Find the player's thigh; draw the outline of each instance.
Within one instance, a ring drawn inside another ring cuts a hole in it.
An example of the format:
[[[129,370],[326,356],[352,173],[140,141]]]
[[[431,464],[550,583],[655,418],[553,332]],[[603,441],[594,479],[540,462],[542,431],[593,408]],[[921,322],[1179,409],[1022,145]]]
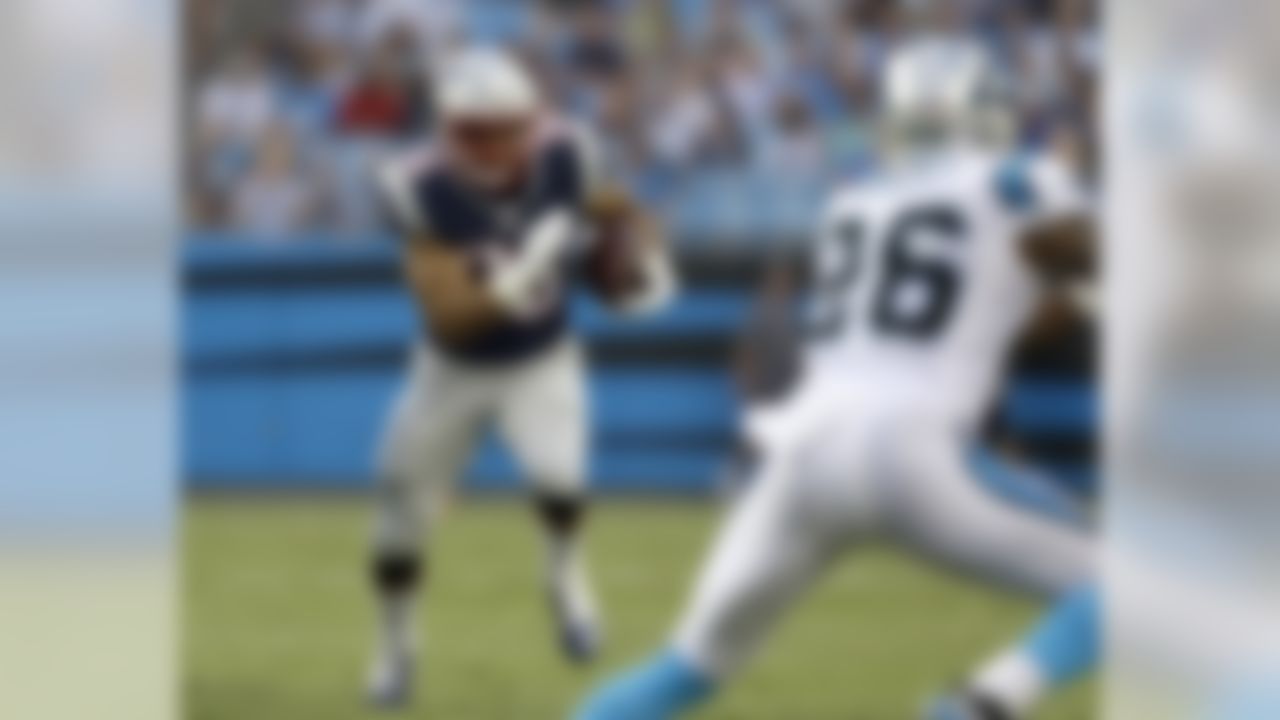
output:
[[[800,490],[787,465],[766,462],[760,474],[733,506],[703,565],[692,598],[676,630],[675,643],[682,654],[716,678],[730,674],[752,655],[783,613],[811,585],[841,548],[841,539],[807,517],[804,499],[793,495]]]
[[[479,429],[483,405],[475,387],[471,387],[425,352],[420,352],[414,359],[405,382],[394,402],[385,428],[378,458],[379,468],[374,497],[375,508],[374,543],[381,548],[411,550],[419,546],[429,528],[440,497],[446,492],[460,472],[474,445]]]
[[[566,342],[513,377],[499,409],[498,425],[504,440],[517,458],[526,477],[541,490],[571,494],[580,491],[585,481],[588,426],[588,406],[584,361],[578,344]]]
[[[394,402],[384,430],[378,460],[380,475],[387,484],[421,486],[454,481],[473,448],[483,414],[483,388],[425,350],[415,356],[408,375]]]
[[[926,440],[904,450],[913,454],[905,473],[894,480],[901,484],[895,498],[891,528],[904,542],[929,558],[953,568],[1018,590],[1045,595],[1054,595],[1090,579],[1095,567],[1095,541],[1085,524],[1043,504],[1030,503],[995,488],[964,446],[943,440]],[[1004,479],[1029,483],[1041,481],[1028,476]]]

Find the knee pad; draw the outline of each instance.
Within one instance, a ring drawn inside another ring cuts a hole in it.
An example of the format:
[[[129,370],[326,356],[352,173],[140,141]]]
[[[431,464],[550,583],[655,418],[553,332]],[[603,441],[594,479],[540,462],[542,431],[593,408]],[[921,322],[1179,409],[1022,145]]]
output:
[[[537,509],[545,524],[553,530],[561,532],[570,532],[576,529],[581,523],[586,510],[586,503],[583,497],[576,495],[549,495],[545,494],[537,497],[536,502]]]
[[[390,591],[406,591],[416,587],[420,580],[422,573],[423,563],[421,557],[417,553],[399,552],[387,552],[376,555],[372,562],[372,573],[374,582],[379,588]]]

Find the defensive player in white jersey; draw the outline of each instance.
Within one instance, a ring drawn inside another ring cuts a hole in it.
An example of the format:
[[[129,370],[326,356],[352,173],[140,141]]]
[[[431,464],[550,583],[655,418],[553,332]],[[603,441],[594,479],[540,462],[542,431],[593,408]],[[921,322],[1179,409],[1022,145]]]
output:
[[[978,46],[951,41],[919,41],[890,58],[887,80],[888,167],[882,179],[836,191],[817,230],[813,339],[801,384],[771,417],[753,424],[761,463],[751,488],[734,508],[716,543],[669,647],[655,659],[600,689],[577,710],[579,720],[666,720],[703,702],[748,659],[785,611],[843,551],[873,538],[893,541],[932,561],[1046,598],[1065,597],[1092,582],[1095,549],[1084,527],[1014,505],[985,488],[969,459],[981,425],[1001,381],[1006,353],[1043,292],[1088,269],[1091,258],[1080,198],[1064,169],[1045,160],[1009,156],[1014,120],[995,72]],[[991,683],[979,683],[937,707],[938,718],[1001,720],[1022,716],[1061,674],[1001,657]],[[1067,644],[1088,645],[1090,619],[1065,632]],[[1090,662],[1087,649],[1071,669],[1072,673]]]
[[[594,287],[612,307],[631,313],[656,309],[672,294],[674,280],[658,234],[624,195],[604,187],[583,132],[552,116],[529,75],[513,58],[494,48],[471,48],[446,62],[436,79],[434,107],[438,120],[434,142],[392,160],[379,170],[380,190],[405,239],[403,261],[408,287],[429,328],[413,353],[409,376],[392,413],[382,452],[372,573],[380,614],[378,645],[367,689],[372,701],[383,706],[401,706],[409,699],[417,651],[414,617],[426,564],[422,550],[437,491],[458,475],[484,429],[493,428],[513,450],[532,486],[547,540],[547,586],[564,648],[571,659],[584,660],[595,654],[600,635],[595,604],[576,543],[583,516],[587,430],[585,378],[580,348],[567,329],[567,301],[579,266],[590,270]]]

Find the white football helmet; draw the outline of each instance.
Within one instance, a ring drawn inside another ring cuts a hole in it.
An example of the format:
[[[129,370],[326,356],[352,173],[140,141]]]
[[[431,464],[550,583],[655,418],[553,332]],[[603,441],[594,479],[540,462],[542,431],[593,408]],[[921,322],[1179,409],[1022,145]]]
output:
[[[542,101],[534,80],[515,57],[497,48],[477,46],[461,51],[443,64],[436,78],[435,109],[439,122],[436,129],[450,162],[481,185],[494,187],[508,185],[519,180],[527,171],[532,162]]]
[[[542,100],[531,77],[515,58],[500,49],[491,47],[474,47],[462,51],[444,62],[436,78],[435,103],[437,112],[443,119],[499,119],[528,116],[538,111]]]
[[[925,37],[909,42],[889,57],[883,84],[884,127],[891,152],[918,152],[965,144],[1006,149],[1016,138],[1017,127],[1013,96],[1007,77],[997,69],[985,48],[976,41],[953,37]]]

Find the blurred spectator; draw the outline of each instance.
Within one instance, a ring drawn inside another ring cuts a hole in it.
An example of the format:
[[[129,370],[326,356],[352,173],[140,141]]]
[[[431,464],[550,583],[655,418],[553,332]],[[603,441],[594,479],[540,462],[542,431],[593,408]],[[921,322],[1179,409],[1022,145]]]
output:
[[[566,53],[566,59],[571,69],[584,79],[611,77],[620,73],[626,63],[624,50],[617,34],[618,29],[615,17],[604,3],[584,5],[570,15],[572,24],[572,33]]]
[[[1100,69],[1102,47],[1096,15],[1097,9],[1094,0],[1058,0],[1054,19],[1055,29],[1066,49],[1072,71],[1095,73]]]
[[[625,169],[645,168],[650,165],[649,148],[646,141],[642,102],[636,82],[628,75],[620,75],[614,82],[601,86],[598,90],[590,117],[599,136],[603,161],[613,174],[625,174]]]
[[[830,124],[845,121],[849,118],[850,105],[845,101],[840,85],[844,78],[841,55],[827,52],[827,43],[802,14],[788,16],[783,28],[781,65],[777,82],[807,105],[822,124]]]
[[[363,0],[303,0],[298,4],[294,26],[296,32],[311,44],[335,48],[354,48],[357,42],[357,29],[366,4]]]
[[[278,90],[283,115],[305,139],[306,143],[317,144],[322,143],[336,116],[339,103],[352,78],[352,56],[348,45],[327,35],[318,37],[299,30],[290,37],[289,62],[281,67]]]
[[[195,222],[219,226],[239,216],[247,183],[261,183],[263,154],[263,135],[281,119],[290,126],[288,151],[327,192],[319,210],[340,229],[368,237],[377,226],[367,184],[368,164],[400,143],[417,141],[430,131],[429,72],[433,60],[463,40],[505,42],[527,60],[558,107],[595,125],[609,166],[700,234],[737,233],[744,228],[780,228],[797,235],[809,219],[801,194],[818,191],[822,182],[789,184],[797,203],[774,201],[760,168],[805,180],[866,171],[873,164],[874,126],[884,59],[906,37],[922,34],[971,35],[986,43],[1016,81],[1027,141],[1045,143],[1066,135],[1090,157],[1097,155],[1092,119],[1099,59],[1096,0],[317,0],[195,0],[187,25],[193,99],[189,205]],[[290,205],[275,198],[267,206]]]
[[[765,156],[765,167],[771,173],[782,173],[789,177],[806,178],[815,178],[821,175],[827,164],[828,149],[817,128],[808,106],[796,97],[787,95],[778,98],[773,113],[773,122],[777,132],[770,143]]]
[[[692,64],[679,69],[680,75],[669,85],[664,88],[665,96],[658,98],[651,125],[651,140],[656,160],[669,168],[685,170],[697,165],[713,166],[727,163],[737,152],[737,145],[730,138],[730,124],[723,102],[716,96],[710,75],[704,66]]]
[[[876,0],[849,5],[842,14],[834,52],[834,75],[850,112],[868,112],[878,99],[877,80],[880,76],[890,49],[902,39],[901,15],[895,3]]]
[[[262,132],[276,117],[277,109],[275,92],[265,59],[259,49],[249,46],[233,51],[219,68],[201,85],[196,112],[196,131],[198,140],[207,147],[230,146],[249,147],[256,143]]]
[[[412,36],[405,33],[390,33],[374,50],[351,85],[346,90],[338,105],[337,128],[346,135],[393,137],[403,136],[422,127],[425,98],[421,85],[423,81],[418,73],[416,46]]]
[[[381,46],[386,42],[389,35],[406,36],[411,38],[413,46],[421,53],[419,60],[423,62],[446,51],[458,43],[464,32],[464,8],[490,4],[484,0],[427,0],[358,0],[362,7],[358,19],[357,36],[361,49],[368,51]]]
[[[245,232],[254,238],[277,239],[286,237],[290,233],[314,227],[320,206],[319,190],[303,170],[297,156],[293,137],[288,125],[276,122],[266,130],[259,141],[251,170],[237,187],[231,205],[231,222],[234,228]]]
[[[715,68],[718,94],[722,95],[730,114],[729,118],[745,148],[746,155],[751,159],[759,159],[767,146],[774,127],[773,108],[775,101],[774,79],[770,77],[755,48],[734,30],[724,26],[716,49]]]

